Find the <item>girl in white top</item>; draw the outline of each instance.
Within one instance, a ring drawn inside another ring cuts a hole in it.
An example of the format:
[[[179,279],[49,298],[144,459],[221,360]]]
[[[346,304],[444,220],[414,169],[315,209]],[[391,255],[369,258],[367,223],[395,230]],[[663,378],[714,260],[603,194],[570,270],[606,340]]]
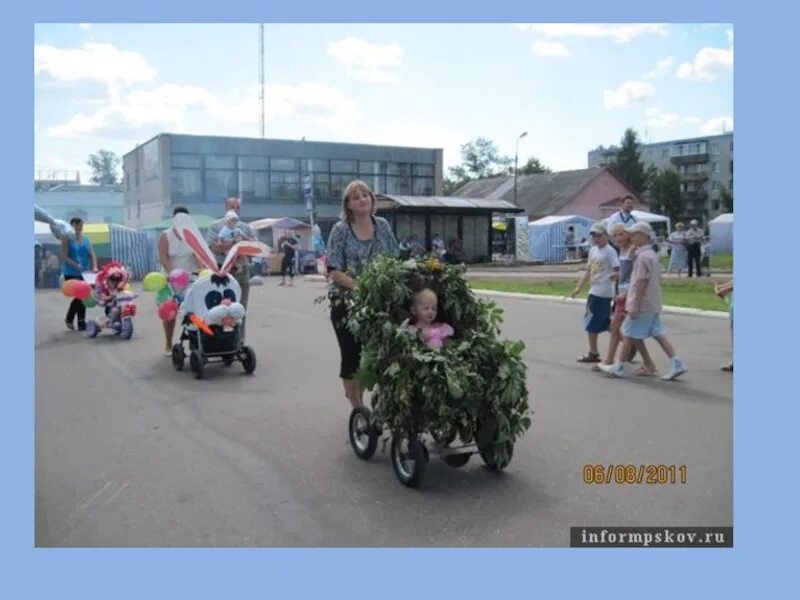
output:
[[[199,267],[195,254],[190,247],[178,234],[174,226],[160,235],[158,246],[159,262],[167,275],[174,269],[182,269],[191,273],[198,273]],[[166,344],[164,352],[165,356],[171,356],[172,344],[175,326],[175,319],[168,321],[162,321],[164,329]],[[190,214],[185,207],[176,207],[173,212],[173,217],[180,213]]]

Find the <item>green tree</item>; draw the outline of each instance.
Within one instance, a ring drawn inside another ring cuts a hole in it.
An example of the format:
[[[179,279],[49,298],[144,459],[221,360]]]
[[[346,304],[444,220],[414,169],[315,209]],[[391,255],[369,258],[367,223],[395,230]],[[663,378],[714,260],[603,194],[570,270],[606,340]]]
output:
[[[733,199],[733,195],[726,187],[722,187],[720,191],[720,203],[723,209],[727,212],[734,212]]]
[[[530,157],[525,164],[519,167],[518,174],[523,175],[542,173],[552,173],[551,169],[543,164],[541,162],[538,158]]]
[[[461,146],[460,152],[461,156],[461,164],[450,168],[443,186],[445,195],[449,195],[467,182],[507,174],[513,174],[513,158],[501,155],[496,145],[490,139],[479,136]]]
[[[116,184],[119,182],[118,171],[121,161],[117,155],[110,151],[104,149],[100,149],[95,153],[90,155],[87,162],[92,171],[91,181],[95,184]]]
[[[650,178],[654,172],[647,170],[641,158],[639,146],[638,134],[631,128],[627,128],[622,139],[614,161],[611,167],[616,171],[617,175],[627,182],[633,190],[640,194],[645,192],[650,186]]]
[[[652,202],[651,209],[656,213],[667,216],[674,223],[682,219],[685,215],[685,204],[681,188],[681,178],[679,174],[676,170],[670,168],[659,172],[655,175],[650,185]]]

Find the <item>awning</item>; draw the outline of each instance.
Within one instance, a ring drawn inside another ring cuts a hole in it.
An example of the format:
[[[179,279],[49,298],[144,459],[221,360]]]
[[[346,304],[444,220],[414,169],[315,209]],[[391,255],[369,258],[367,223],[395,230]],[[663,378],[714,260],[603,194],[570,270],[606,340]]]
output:
[[[251,222],[249,224],[252,229],[257,230],[270,228],[279,229],[311,229],[311,225],[302,221],[289,217],[285,217],[281,218],[266,218]]]
[[[199,229],[206,229],[219,220],[217,218],[202,214],[192,214],[190,215]],[[150,230],[155,230],[157,231],[170,229],[173,225],[173,219],[170,217],[159,222],[139,227],[139,230],[145,231]]]
[[[429,212],[465,213],[521,213],[525,210],[509,202],[498,199],[464,198],[458,197],[377,195],[376,197],[378,208],[385,210],[398,210],[404,212],[424,211]]]

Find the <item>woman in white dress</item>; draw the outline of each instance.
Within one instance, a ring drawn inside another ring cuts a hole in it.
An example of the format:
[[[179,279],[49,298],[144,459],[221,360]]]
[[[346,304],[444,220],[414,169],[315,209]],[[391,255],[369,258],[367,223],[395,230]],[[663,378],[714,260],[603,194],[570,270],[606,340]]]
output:
[[[670,246],[670,260],[668,270],[668,274],[677,271],[680,278],[682,271],[688,268],[688,251],[685,240],[684,224],[680,222],[676,224],[676,229],[670,235],[668,239]]]
[[[199,267],[195,254],[190,247],[179,235],[174,226],[160,235],[158,246],[159,262],[167,275],[174,269],[183,269],[192,274],[197,274]],[[168,321],[163,321],[166,342],[164,356],[171,356],[172,343],[175,326],[175,319]],[[180,213],[189,214],[188,210],[183,207],[176,207],[173,212],[173,217]]]

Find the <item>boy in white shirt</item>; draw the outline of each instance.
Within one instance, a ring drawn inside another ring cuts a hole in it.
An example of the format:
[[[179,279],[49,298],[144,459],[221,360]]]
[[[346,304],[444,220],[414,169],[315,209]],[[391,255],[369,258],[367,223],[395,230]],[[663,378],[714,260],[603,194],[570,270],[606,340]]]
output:
[[[591,278],[591,286],[587,300],[586,311],[584,318],[584,328],[588,335],[589,345],[589,352],[578,358],[578,362],[587,363],[601,363],[598,347],[598,335],[609,330],[611,318],[611,304],[615,291],[615,283],[619,277],[620,262],[617,253],[609,244],[605,224],[601,222],[595,222],[590,229],[590,236],[594,244],[590,250],[586,270],[570,296],[574,298]]]

